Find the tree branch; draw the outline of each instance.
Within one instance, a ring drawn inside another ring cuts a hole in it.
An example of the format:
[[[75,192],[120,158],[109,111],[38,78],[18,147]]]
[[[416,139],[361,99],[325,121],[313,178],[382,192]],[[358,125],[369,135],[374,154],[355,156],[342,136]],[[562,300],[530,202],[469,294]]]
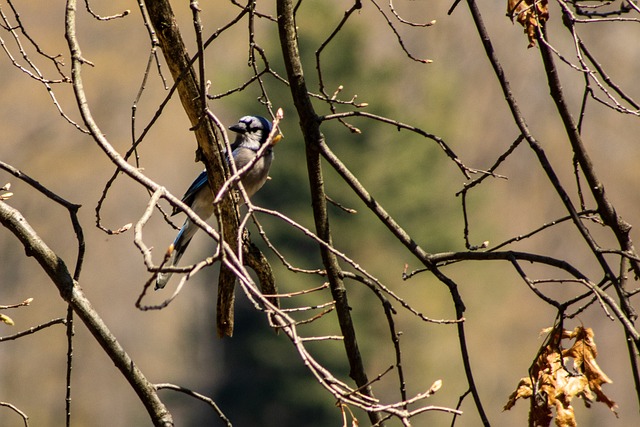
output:
[[[278,0],[277,6],[280,41],[293,100],[300,120],[300,126],[304,136],[308,176],[310,185],[314,218],[317,234],[327,245],[332,245],[332,240],[327,210],[320,156],[320,147],[324,139],[319,127],[320,122],[311,102],[305,82],[297,41],[293,0]],[[336,310],[350,367],[350,375],[365,395],[373,397],[373,393],[368,380],[358,345],[345,286],[340,274],[341,270],[335,255],[321,245],[320,250],[329,281],[332,294],[336,304]],[[378,412],[368,411],[369,417],[372,423],[381,423],[381,418]]]
[[[169,427],[173,425],[172,416],[157,395],[156,390],[139,369],[94,309],[91,304],[69,272],[65,263],[40,238],[19,211],[0,201],[0,223],[17,237],[24,247],[27,255],[35,258],[42,268],[48,275],[58,289],[63,299],[69,304],[129,383],[147,410],[155,426]]]
[[[161,48],[177,87],[183,107],[193,127],[198,144],[198,153],[202,155],[208,174],[209,185],[215,195],[219,192],[229,174],[224,155],[224,148],[212,124],[207,115],[206,94],[197,79],[170,4],[168,0],[144,1],[152,23],[156,31]],[[217,330],[220,337],[233,334],[233,296],[236,277],[222,263],[218,285]],[[237,207],[232,197],[225,197],[218,206],[218,216],[222,224],[221,235],[236,252],[236,237],[238,233],[238,220]]]

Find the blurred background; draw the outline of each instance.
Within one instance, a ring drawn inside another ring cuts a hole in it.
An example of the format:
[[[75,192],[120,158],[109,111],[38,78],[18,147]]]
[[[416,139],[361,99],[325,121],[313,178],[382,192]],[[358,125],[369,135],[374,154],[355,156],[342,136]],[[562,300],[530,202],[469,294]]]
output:
[[[130,232],[113,236],[97,230],[95,208],[114,167],[95,143],[62,118],[44,87],[14,66],[5,54],[0,61],[0,160],[15,166],[70,202],[81,204],[80,216],[88,246],[80,285],[101,316],[148,378],[155,383],[175,383],[212,397],[235,426],[341,426],[343,418],[333,399],[314,380],[285,336],[274,333],[241,292],[237,291],[235,334],[220,341],[215,332],[216,267],[201,271],[166,310],[141,312],[133,305],[149,277]],[[320,57],[328,94],[343,86],[340,97],[370,104],[365,111],[396,119],[442,137],[467,166],[485,170],[519,136],[464,2],[448,17],[451,1],[399,1],[392,3],[401,17],[416,22],[438,21],[429,28],[399,26],[401,38],[413,56],[432,59],[431,65],[410,61],[375,4],[366,1]],[[434,141],[372,121],[354,118],[348,121],[363,132],[355,135],[335,120],[322,126],[327,142],[388,212],[429,252],[464,250],[462,209],[457,196],[466,179]],[[476,381],[493,426],[527,424],[528,400],[505,413],[501,409],[531,364],[541,344],[540,330],[553,324],[556,312],[536,297],[506,262],[451,265],[443,271],[458,282],[466,307],[466,332]],[[79,6],[78,35],[84,57],[96,65],[83,67],[84,85],[94,117],[107,138],[122,154],[131,146],[132,106],[141,84],[151,45],[135,1],[91,1],[94,12],[107,16],[131,9],[127,17],[101,23]],[[331,208],[335,246],[432,320],[456,317],[447,288],[426,273],[402,282],[405,262],[410,271],[420,266],[328,167],[325,175],[327,194],[358,214]],[[563,216],[565,211],[531,152],[523,145],[496,171],[509,179],[489,179],[468,198],[471,244],[497,243]],[[506,2],[478,2],[497,53],[534,136],[541,142],[565,187],[575,194],[571,152],[549,93],[537,48],[529,49],[521,27],[505,17]],[[28,414],[32,427],[64,425],[66,340],[64,327],[58,325],[21,339],[0,343],[0,401],[12,403]],[[78,320],[75,325],[72,422],[74,426],[150,426],[145,410],[118,371]],[[632,225],[639,224],[638,120],[590,102],[583,127],[584,140],[616,210]],[[439,378],[444,387],[426,403],[454,408],[467,389],[455,326],[426,323],[396,306],[409,397],[426,390]],[[303,144],[288,87],[268,75],[264,80],[272,106],[284,109],[283,140],[278,144],[270,180],[254,199],[255,204],[277,210],[313,230]],[[0,306],[35,298],[29,307],[6,311],[16,326],[0,325],[0,337],[64,316],[67,310],[55,287],[9,231],[0,229]],[[579,400],[575,404],[579,426],[636,426],[640,420],[622,328],[594,304],[566,328],[582,324],[594,329],[601,367],[613,381],[603,391],[619,404],[617,420],[602,403],[587,410]],[[194,161],[195,142],[178,98],[172,100],[139,149],[140,165],[147,175],[179,197],[203,167]],[[580,27],[585,40],[612,78],[631,96],[638,97],[636,80],[640,58],[637,24],[617,22]],[[67,212],[9,174],[0,171],[0,184],[12,183],[10,204],[20,210],[44,241],[72,267],[78,250]],[[360,344],[370,379],[389,368],[395,360],[384,313],[377,299],[361,284],[346,282]],[[208,47],[206,61],[212,95],[236,88],[253,74],[248,62],[248,33],[246,19],[223,34]],[[318,92],[315,52],[336,27],[351,2],[301,2],[297,21],[308,87]],[[69,65],[62,4],[13,1],[24,26],[43,51],[64,57],[66,72]],[[589,275],[598,271],[583,240],[568,223],[514,245],[515,249],[564,258]],[[122,176],[114,183],[100,215],[104,226],[114,229],[137,221],[148,203],[148,193]],[[317,245],[293,228],[270,216],[257,216],[271,240],[291,264],[303,268],[322,268]],[[268,115],[255,83],[239,93],[210,102],[211,109],[228,126],[245,114]],[[213,410],[202,403],[171,391],[160,391],[178,426],[222,425]],[[135,113],[135,136],[146,126],[167,93],[154,65]],[[281,292],[293,292],[322,285],[322,277],[290,273],[266,247],[252,224],[250,232],[272,263]],[[260,18],[255,25],[255,41],[266,51],[272,69],[284,77],[276,23]],[[313,355],[349,384],[347,362],[341,342],[310,344]],[[240,10],[229,2],[201,3],[205,36],[226,25]],[[143,231],[157,263],[176,233],[157,213]],[[575,115],[578,110],[585,80],[574,69],[560,64],[560,76]],[[574,41],[566,36],[556,3],[551,5],[550,40],[571,61]],[[173,2],[190,53],[196,52],[189,2]],[[58,101],[71,120],[80,121],[70,84],[52,85]],[[381,401],[399,401],[397,379],[392,372],[373,386]],[[339,334],[335,318],[330,315],[302,329],[307,336]],[[197,235],[183,262],[193,262],[213,252],[214,244]],[[465,398],[456,427],[481,425],[471,398]],[[431,411],[416,418],[413,425],[450,426],[451,416]],[[327,291],[283,301],[284,306],[326,303],[331,299]],[[575,285],[559,284],[544,289],[559,300],[584,291]],[[0,426],[23,426],[23,422],[14,412],[0,406]],[[42,61],[30,47],[27,51],[48,78],[57,78],[50,62]],[[1,31],[1,38],[19,63],[25,64],[9,33]],[[592,229],[602,247],[616,244],[607,230]],[[275,17],[275,2],[258,2],[257,10]],[[552,277],[556,272],[535,268],[527,271],[535,278]],[[147,298],[147,303],[161,302],[174,287]],[[368,425],[366,413],[355,412],[362,425]],[[0,2],[4,15],[13,16],[6,2]],[[326,106],[317,103],[319,115],[328,113]]]

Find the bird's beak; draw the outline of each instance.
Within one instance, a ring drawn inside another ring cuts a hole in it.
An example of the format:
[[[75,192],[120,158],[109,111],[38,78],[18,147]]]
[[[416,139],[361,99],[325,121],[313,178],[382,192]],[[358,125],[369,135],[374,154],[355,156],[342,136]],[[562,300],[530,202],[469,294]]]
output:
[[[245,124],[241,122],[239,122],[229,127],[229,131],[230,130],[234,132],[242,134],[246,132],[247,129]]]

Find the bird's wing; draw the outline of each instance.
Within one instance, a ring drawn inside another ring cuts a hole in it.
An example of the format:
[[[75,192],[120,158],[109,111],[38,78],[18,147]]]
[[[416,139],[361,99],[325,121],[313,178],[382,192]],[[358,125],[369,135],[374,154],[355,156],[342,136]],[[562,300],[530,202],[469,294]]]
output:
[[[200,173],[187,190],[182,198],[182,202],[189,206],[193,204],[194,199],[196,195],[203,187],[207,185],[207,174],[205,169],[204,171]],[[178,209],[174,208],[172,214],[172,216],[180,212]]]

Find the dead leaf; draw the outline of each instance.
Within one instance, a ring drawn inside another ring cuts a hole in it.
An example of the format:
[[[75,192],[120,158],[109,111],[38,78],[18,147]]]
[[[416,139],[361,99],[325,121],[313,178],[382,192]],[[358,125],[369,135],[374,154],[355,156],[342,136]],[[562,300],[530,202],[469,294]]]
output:
[[[507,0],[507,16],[513,21],[514,19],[524,27],[524,32],[527,34],[529,42],[528,48],[535,46],[536,32],[539,26],[549,19],[548,0]]]
[[[522,378],[519,383],[517,388],[509,397],[507,402],[503,408],[503,411],[510,410],[515,404],[518,399],[523,398],[527,398],[531,397],[532,391],[531,382],[529,378]]]
[[[580,325],[571,331],[557,327],[546,329],[547,337],[529,371],[530,377],[521,379],[516,390],[510,395],[503,410],[510,410],[520,398],[527,399],[533,397],[530,407],[529,424],[542,427],[550,426],[555,410],[555,424],[559,427],[576,427],[577,423],[572,402],[574,398],[581,398],[589,408],[595,394],[597,401],[605,403],[616,416],[616,403],[607,397],[602,389],[603,384],[612,382],[596,363],[597,351],[593,331]],[[571,347],[567,349],[562,348],[562,340],[573,340]],[[571,372],[566,367],[572,367]]]

